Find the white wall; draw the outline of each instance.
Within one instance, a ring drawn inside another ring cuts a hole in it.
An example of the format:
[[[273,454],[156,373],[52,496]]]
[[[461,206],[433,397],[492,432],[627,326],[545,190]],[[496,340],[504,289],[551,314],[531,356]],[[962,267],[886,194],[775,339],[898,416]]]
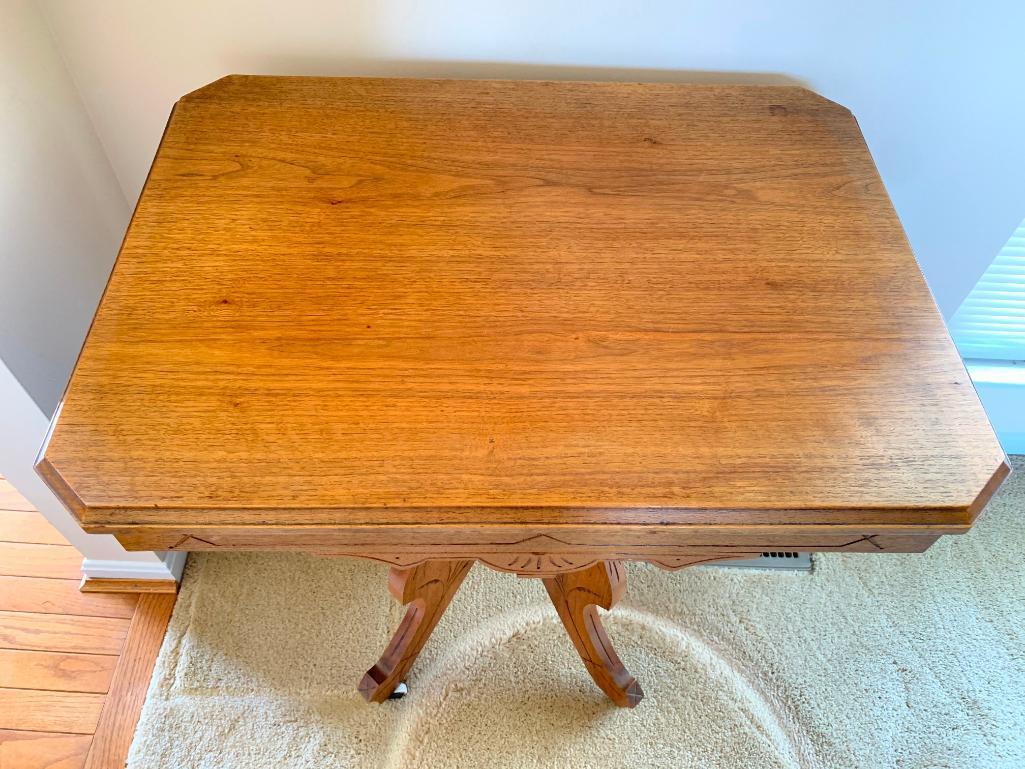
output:
[[[53,412],[67,381],[115,257],[130,209],[35,2],[5,0],[0,28],[0,212],[0,357],[48,416]]]
[[[773,73],[803,81],[820,93],[851,108],[858,117],[929,282],[946,316],[951,314],[1025,214],[1025,99],[1021,98],[1025,72],[1021,31],[1025,26],[1025,3],[1015,0],[965,3],[961,0],[866,0],[856,3],[815,0],[579,0],[291,0],[287,3],[264,0],[41,0],[127,197],[136,199],[172,103],[182,94],[228,73],[426,75],[689,80],[695,71]]]
[[[36,3],[19,0],[0,0],[0,217],[0,471],[86,558],[84,570],[88,576],[167,579],[180,573],[181,558],[147,552],[126,553],[112,536],[87,535],[33,471],[33,464],[100,297],[129,215],[130,210]]]

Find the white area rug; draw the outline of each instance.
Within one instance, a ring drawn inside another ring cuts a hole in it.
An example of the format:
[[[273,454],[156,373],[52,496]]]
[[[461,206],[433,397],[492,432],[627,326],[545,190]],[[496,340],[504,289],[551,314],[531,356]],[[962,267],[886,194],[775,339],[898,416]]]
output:
[[[332,767],[749,767],[964,769],[1025,766],[1025,463],[1018,457],[1014,474],[968,536],[946,538],[922,555],[819,555],[811,575],[700,568],[673,573],[630,564],[627,598],[605,619],[610,636],[648,696],[635,710],[617,710],[590,681],[540,584],[475,566],[410,676],[408,697],[379,706],[365,705],[354,687],[386,643],[403,610],[385,592],[386,567],[367,562],[291,555],[251,554],[193,555],[128,762],[130,769]]]

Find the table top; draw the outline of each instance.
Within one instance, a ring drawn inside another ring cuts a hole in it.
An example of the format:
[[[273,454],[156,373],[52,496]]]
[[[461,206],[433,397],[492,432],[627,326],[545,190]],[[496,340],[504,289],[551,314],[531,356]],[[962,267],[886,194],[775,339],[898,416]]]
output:
[[[968,524],[1007,472],[1004,457],[918,268],[853,115],[805,89],[787,87],[231,76],[183,97],[173,112],[102,302],[38,466],[42,475],[86,524],[250,523],[657,522]]]

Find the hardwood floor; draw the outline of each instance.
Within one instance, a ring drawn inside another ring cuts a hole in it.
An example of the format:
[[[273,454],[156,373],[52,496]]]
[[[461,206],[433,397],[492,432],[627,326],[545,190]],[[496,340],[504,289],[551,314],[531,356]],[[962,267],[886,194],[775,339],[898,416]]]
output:
[[[81,555],[0,475],[0,769],[123,769],[157,654],[176,598],[173,594],[89,593],[79,592]]]

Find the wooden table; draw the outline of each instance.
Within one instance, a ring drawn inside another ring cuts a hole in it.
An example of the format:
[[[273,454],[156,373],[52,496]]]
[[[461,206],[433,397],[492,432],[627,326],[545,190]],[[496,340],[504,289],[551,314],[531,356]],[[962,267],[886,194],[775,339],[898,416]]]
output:
[[[114,534],[129,550],[297,550],[377,559],[393,565],[389,588],[410,609],[389,647],[359,685],[368,700],[386,699],[407,672],[472,563],[542,580],[594,681],[619,705],[634,706],[643,695],[606,638],[594,606],[609,609],[624,592],[623,561],[646,561],[668,569],[777,550],[922,552],[941,535],[965,532],[1009,469],[941,320],[851,113],[801,88],[232,76],[187,95],[176,105],[38,470],[89,531]],[[339,632],[352,632],[360,617],[339,617]]]

